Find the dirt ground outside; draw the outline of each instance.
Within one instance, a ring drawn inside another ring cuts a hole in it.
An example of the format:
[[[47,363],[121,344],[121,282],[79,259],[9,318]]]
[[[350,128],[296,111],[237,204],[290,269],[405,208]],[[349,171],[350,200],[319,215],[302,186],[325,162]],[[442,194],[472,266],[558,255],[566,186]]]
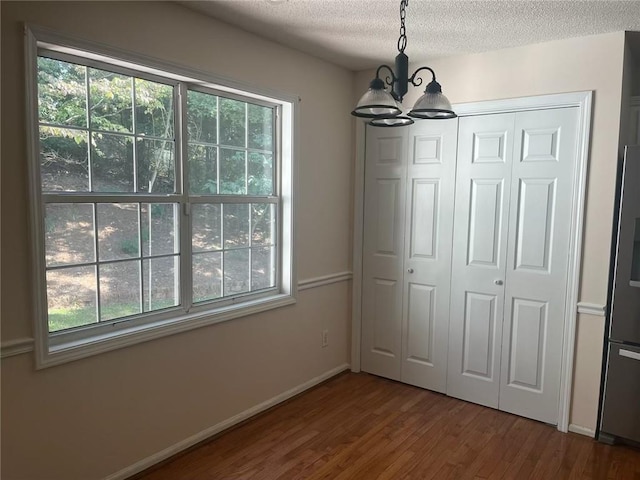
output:
[[[57,203],[46,205],[44,228],[47,272],[47,296],[50,332],[174,306],[180,304],[179,205],[168,203],[97,203]],[[275,248],[272,234],[274,224],[270,206],[229,205],[222,208],[220,204],[192,207],[192,268],[193,298],[195,302],[210,300],[231,294],[272,286]]]

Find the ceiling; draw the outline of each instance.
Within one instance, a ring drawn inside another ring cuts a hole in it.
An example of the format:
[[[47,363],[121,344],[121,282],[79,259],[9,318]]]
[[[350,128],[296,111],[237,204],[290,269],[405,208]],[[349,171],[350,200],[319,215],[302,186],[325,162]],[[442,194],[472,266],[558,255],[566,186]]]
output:
[[[406,52],[413,62],[424,63],[432,58],[488,51],[564,38],[577,37],[623,30],[640,30],[640,1],[570,0],[410,0],[407,9],[406,25],[408,41]],[[266,38],[357,71],[375,67],[381,63],[390,63],[397,53],[397,43],[400,25],[398,0],[214,0],[180,2],[185,6]]]

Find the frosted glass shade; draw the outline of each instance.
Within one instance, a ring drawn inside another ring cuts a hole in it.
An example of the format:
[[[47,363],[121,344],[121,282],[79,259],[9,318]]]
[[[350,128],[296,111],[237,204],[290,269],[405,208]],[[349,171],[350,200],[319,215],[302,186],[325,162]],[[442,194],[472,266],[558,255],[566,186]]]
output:
[[[400,115],[395,117],[381,118],[375,118],[368,123],[372,126],[381,127],[396,127],[407,126],[415,123],[414,120],[404,115]]]
[[[430,92],[426,91],[416,102],[413,108],[408,114],[410,117],[426,119],[444,119],[455,118],[457,115],[453,112],[451,104],[445,95],[440,92]]]
[[[352,115],[365,118],[388,117],[396,116],[402,113],[400,108],[398,108],[396,101],[390,93],[383,89],[373,88],[369,88],[365,94],[361,98],[352,112]]]

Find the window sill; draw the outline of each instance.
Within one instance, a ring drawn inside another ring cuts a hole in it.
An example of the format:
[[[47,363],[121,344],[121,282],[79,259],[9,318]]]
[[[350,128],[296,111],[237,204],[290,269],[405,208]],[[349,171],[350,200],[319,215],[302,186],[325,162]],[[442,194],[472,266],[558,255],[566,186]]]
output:
[[[161,320],[129,328],[120,329],[116,332],[110,333],[105,333],[47,347],[37,354],[36,368],[41,369],[58,365],[129,346],[210,325],[278,308],[296,303],[296,298],[289,294],[280,294],[236,305],[231,305],[214,310],[204,311],[182,315],[174,318]]]

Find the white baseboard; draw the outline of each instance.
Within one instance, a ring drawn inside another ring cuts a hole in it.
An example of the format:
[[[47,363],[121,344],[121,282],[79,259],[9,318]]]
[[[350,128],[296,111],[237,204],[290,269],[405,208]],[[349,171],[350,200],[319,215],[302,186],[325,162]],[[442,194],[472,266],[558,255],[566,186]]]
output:
[[[578,425],[570,424],[568,428],[569,432],[570,432],[587,436],[594,438],[595,436],[595,431],[591,429],[584,427]]]
[[[123,480],[132,476],[184,450],[225,430],[292,397],[342,372],[350,369],[350,365],[345,363],[287,391],[204,430],[173,445],[163,450],[141,460],[117,472],[106,477],[104,480]]]

